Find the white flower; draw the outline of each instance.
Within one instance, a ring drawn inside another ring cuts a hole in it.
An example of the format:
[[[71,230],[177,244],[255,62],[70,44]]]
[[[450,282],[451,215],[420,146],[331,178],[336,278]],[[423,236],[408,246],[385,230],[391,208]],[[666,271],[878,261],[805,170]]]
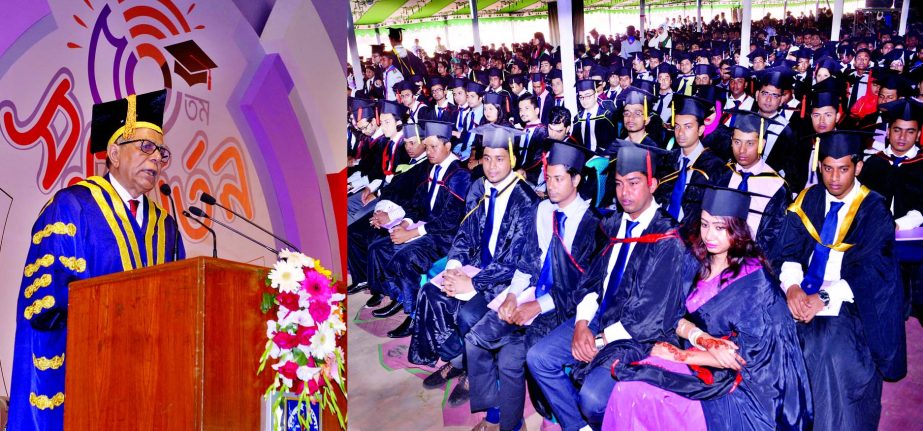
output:
[[[347,297],[343,294],[339,293],[332,293],[329,301],[330,305],[334,306],[337,303],[342,301]]]
[[[303,270],[289,262],[284,260],[280,260],[274,264],[273,268],[270,272],[268,276],[271,282],[271,286],[278,289],[282,292],[296,292],[300,287],[301,283],[305,278]]]
[[[277,325],[276,321],[270,320],[267,323],[267,338],[272,339],[274,335],[277,331]]]
[[[314,321],[307,309],[296,310],[292,311],[284,311],[280,309],[277,313],[279,320],[279,325],[282,327],[286,327],[296,322],[298,325],[307,327],[314,326]]]
[[[339,313],[331,313],[329,317],[323,326],[329,327],[335,334],[340,334],[346,331],[346,326],[340,317]]]
[[[317,331],[311,338],[311,355],[317,359],[323,359],[334,352],[336,348],[336,338],[333,329],[328,325],[320,325]]]
[[[299,268],[305,268],[303,267],[314,268],[314,261],[310,258],[302,253],[293,251],[291,251],[286,248],[279,253],[279,257],[286,260],[290,263],[294,265]]]
[[[320,372],[321,368],[312,367],[304,366],[299,366],[296,372],[297,375],[300,380],[306,382],[311,379],[315,378]]]

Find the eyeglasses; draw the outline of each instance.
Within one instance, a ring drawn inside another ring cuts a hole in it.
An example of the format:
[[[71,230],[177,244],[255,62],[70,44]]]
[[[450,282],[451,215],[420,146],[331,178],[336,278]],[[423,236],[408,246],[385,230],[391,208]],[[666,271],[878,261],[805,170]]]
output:
[[[160,161],[163,164],[168,163],[171,157],[171,151],[165,146],[158,145],[154,142],[146,139],[137,139],[135,140],[131,140],[120,143],[119,145],[124,145],[134,143],[139,143],[139,148],[141,152],[148,155],[152,155],[155,151],[159,151],[161,156]]]
[[[593,94],[579,95],[578,94],[578,99],[583,100],[588,100],[597,98],[596,94],[594,92]]]
[[[760,95],[761,95],[765,97],[770,97],[773,99],[777,99],[781,97],[783,95],[781,94],[776,93],[772,93],[765,91],[760,91]]]

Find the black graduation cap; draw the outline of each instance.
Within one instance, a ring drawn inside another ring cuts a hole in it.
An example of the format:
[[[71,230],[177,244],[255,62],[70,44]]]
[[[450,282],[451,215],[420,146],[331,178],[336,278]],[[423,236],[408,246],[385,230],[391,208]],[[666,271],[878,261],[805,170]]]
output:
[[[509,151],[510,155],[510,160],[511,166],[516,166],[516,160],[515,154],[516,144],[516,137],[524,135],[524,132],[511,127],[496,125],[498,124],[489,123],[473,129],[473,132],[481,136],[481,142],[484,148],[505,149]]]
[[[722,101],[726,100],[727,89],[713,85],[694,85],[693,95],[706,101],[708,106],[714,106],[717,101]]]
[[[466,92],[473,92],[479,95],[483,95],[486,90],[486,85],[479,82],[469,81],[465,85]]]
[[[485,85],[486,86],[489,82],[489,76],[487,71],[475,71],[474,73],[474,77],[475,81]]]
[[[903,77],[896,73],[890,72],[886,72],[875,77],[880,87],[895,90],[897,90],[899,96],[903,96],[909,93],[911,88],[911,83],[909,82]]]
[[[656,99],[654,94],[650,92],[633,86],[629,86],[617,96],[617,100],[619,103],[619,107],[623,109],[627,105],[643,105],[645,117],[648,115],[648,107],[653,105]]]
[[[616,164],[616,171],[619,175],[624,176],[634,172],[640,172],[645,174],[648,179],[648,183],[651,184],[653,179],[656,175],[656,164],[653,156],[649,150],[633,145],[627,145],[618,148]]]
[[[531,82],[544,82],[544,75],[540,73],[531,73],[530,78]]]
[[[899,60],[904,61],[905,53],[903,49],[893,49],[886,54],[885,54],[883,58],[885,61],[885,65],[888,66],[893,62]]]
[[[706,187],[702,202],[702,210],[707,211],[710,215],[718,217],[732,217],[742,219],[747,219],[750,208],[750,193],[730,188]]]
[[[795,53],[796,58],[801,59],[809,59],[809,60],[813,58],[814,52],[812,49],[808,48],[800,48],[802,49],[798,49]]]
[[[794,78],[794,73],[790,69],[778,67],[774,67],[763,71],[758,75],[760,86],[771,85],[782,90],[790,90],[793,88]]]
[[[862,153],[865,139],[874,136],[874,132],[838,130],[815,135],[813,136],[820,139],[819,144],[819,148],[817,152],[819,160],[824,160],[827,156],[837,159],[847,156],[856,156]]]
[[[524,74],[514,74],[516,75],[511,75],[508,79],[510,83],[516,83],[520,85],[526,85],[527,82],[529,82],[528,77]]]
[[[457,78],[457,77],[451,79],[449,88],[453,89],[456,88],[466,88],[467,83],[468,83],[467,79],[463,78]]]
[[[766,51],[762,48],[756,48],[756,49],[747,55],[748,59],[752,62],[756,57],[760,57],[766,59],[768,56]]]
[[[591,90],[595,90],[598,81],[594,80],[587,79],[578,80],[575,84],[576,90],[578,93],[582,91]]]
[[[731,67],[729,71],[731,79],[740,78],[746,79],[750,79],[752,75],[749,69],[742,66],[736,65]]]
[[[372,45],[371,46],[372,50],[372,54],[383,54],[384,52],[384,44],[374,44]]]
[[[403,138],[416,138],[422,140],[426,135],[425,129],[423,125],[418,123],[411,123],[403,125]]]
[[[628,56],[630,61],[639,61],[643,62],[644,60],[644,56],[642,52],[638,51],[628,54]]]
[[[164,109],[166,101],[166,89],[138,95],[131,95],[126,98],[93,105],[92,112],[90,147],[90,153],[96,153],[104,151],[119,138],[131,139],[135,130],[139,128],[149,128],[162,133]]]
[[[678,63],[684,60],[690,60],[691,62],[691,56],[685,51],[677,50],[673,50],[673,52],[672,56],[675,62]]]
[[[631,86],[636,87],[634,88],[640,89],[652,94],[656,94],[657,89],[655,85],[654,81],[652,81],[641,79],[636,79],[632,81]]]
[[[488,70],[488,77],[502,77],[502,71],[497,68],[493,67],[489,69]]]
[[[694,66],[693,73],[695,75],[707,75],[711,77],[717,74],[717,70],[713,65],[709,64],[697,64]]]
[[[375,100],[354,98],[353,99],[350,104],[350,108],[356,121],[364,118],[370,120],[375,117],[375,110],[376,104]]]
[[[434,86],[441,86],[444,88],[448,87],[447,86],[447,79],[444,78],[440,76],[434,76],[429,78],[429,86],[430,88]]]
[[[554,79],[563,79],[561,70],[555,69],[554,69],[548,73],[547,78],[549,82]]]
[[[670,75],[671,79],[674,79],[676,74],[676,69],[673,65],[666,63],[662,63],[655,68],[656,74],[660,74],[665,73]]]
[[[836,48],[836,53],[840,55],[855,55],[855,51],[852,46],[848,45],[841,45]]]
[[[883,118],[886,122],[890,123],[896,120],[913,121],[923,124],[923,103],[919,102],[914,99],[907,97],[883,104],[879,105],[879,109],[882,113]]]
[[[416,84],[414,84],[410,79],[405,79],[394,84],[393,88],[395,92],[399,93],[403,91],[408,90],[412,92],[416,92],[417,88]]]
[[[378,103],[379,115],[384,114],[390,114],[394,115],[395,119],[402,120],[404,116],[407,112],[407,107],[399,103],[393,101],[385,100],[379,100]]]
[[[608,68],[602,66],[594,65],[591,69],[589,75],[591,77],[599,76],[603,80],[607,80],[610,74]]]
[[[444,140],[448,141],[451,139],[454,128],[454,124],[450,122],[434,121],[426,121],[422,123],[425,132],[423,136],[424,139],[431,136],[436,136]]]
[[[585,147],[574,144],[568,141],[562,141],[546,138],[545,145],[550,148],[547,158],[547,165],[565,165],[579,170],[593,154],[590,150]]]
[[[619,66],[621,67],[616,67],[614,70],[614,74],[615,74],[620,77],[623,76],[631,76],[631,70],[629,67]]]
[[[388,35],[389,39],[400,41],[402,40],[402,35],[403,29],[402,29],[398,27],[392,27],[388,29]]]
[[[708,49],[700,49],[694,53],[695,57],[699,58],[699,57],[707,59],[712,55]]]
[[[672,101],[674,105],[674,111],[672,116],[675,120],[676,115],[690,115],[695,116],[700,124],[708,114],[710,109],[709,106],[713,106],[713,103],[706,99],[695,96],[689,96],[679,93],[674,93]]]
[[[663,52],[658,49],[651,48],[650,50],[649,48],[648,54],[649,58],[657,59],[662,61],[664,57]]]
[[[815,70],[819,70],[820,68],[824,68],[828,70],[831,74],[840,72],[840,63],[836,60],[832,58],[828,57],[824,57],[815,63]]]
[[[540,63],[544,61],[547,62],[552,63],[552,58],[548,54],[542,53],[542,54],[538,56],[538,62]]]
[[[795,66],[797,66],[797,62],[793,60],[783,59],[779,59],[777,68],[778,67],[790,70],[794,69]]]
[[[839,108],[840,102],[839,94],[837,92],[829,91],[815,91],[817,90],[811,92],[810,104],[812,108],[832,107]]]
[[[751,111],[735,109],[728,109],[725,113],[731,114],[731,119],[729,125],[730,128],[739,130],[745,133],[757,133],[759,138],[758,150],[758,154],[762,155],[765,137],[769,126],[774,124],[777,125],[782,124],[778,122]]]
[[[502,111],[505,104],[505,97],[499,93],[487,92],[483,96],[483,102],[486,104],[490,104],[499,106]]]
[[[210,70],[218,67],[193,39],[164,47],[175,59],[174,66],[174,72],[179,76],[190,86],[203,83],[207,84],[209,89],[211,89],[210,79]]]

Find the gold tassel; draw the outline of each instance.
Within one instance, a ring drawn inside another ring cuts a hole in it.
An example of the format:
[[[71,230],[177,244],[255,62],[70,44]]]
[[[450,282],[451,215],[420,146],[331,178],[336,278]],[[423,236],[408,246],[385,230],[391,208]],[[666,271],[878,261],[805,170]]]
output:
[[[813,173],[817,169],[819,161],[819,143],[820,139],[818,136],[815,140],[812,161],[811,170]]]
[[[643,114],[645,119],[649,118],[648,117],[648,103],[646,95],[644,98],[643,109]]]
[[[133,135],[134,130],[137,118],[137,108],[136,95],[132,94],[127,96],[126,100],[128,105],[126,115],[124,129],[121,136],[126,140],[130,139]]]
[[[758,153],[760,157],[762,157],[764,146],[764,124],[765,120],[761,117],[760,129],[759,130]]]
[[[675,128],[675,99],[673,100],[671,100],[671,126]]]
[[[513,140],[511,135],[508,139],[508,147],[510,158],[511,169],[515,168],[516,162],[516,158],[513,151]]]

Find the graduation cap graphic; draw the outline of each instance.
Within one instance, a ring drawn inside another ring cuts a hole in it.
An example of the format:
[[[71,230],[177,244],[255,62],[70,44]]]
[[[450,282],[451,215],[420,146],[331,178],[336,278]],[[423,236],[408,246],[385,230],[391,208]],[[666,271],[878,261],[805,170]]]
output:
[[[198,84],[207,84],[209,91],[211,87],[210,70],[218,67],[193,39],[164,47],[175,60],[174,65],[174,72],[190,86]]]

